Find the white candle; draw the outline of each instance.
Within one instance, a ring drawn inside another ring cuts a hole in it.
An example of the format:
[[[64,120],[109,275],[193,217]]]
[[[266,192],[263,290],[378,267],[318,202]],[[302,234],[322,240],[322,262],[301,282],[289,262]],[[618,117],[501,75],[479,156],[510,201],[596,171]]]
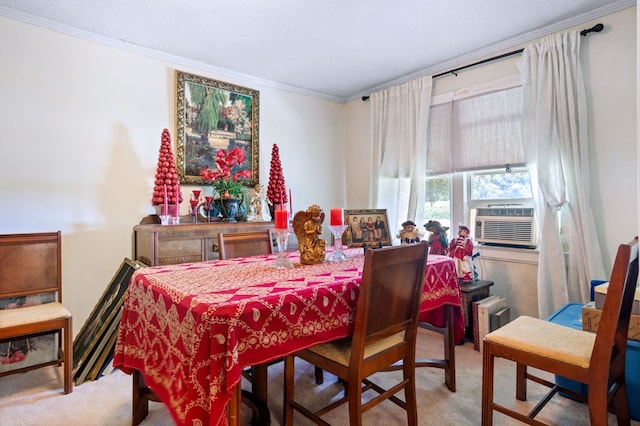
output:
[[[167,214],[167,187],[165,183],[164,187],[164,191],[163,206],[163,215],[166,216]]]

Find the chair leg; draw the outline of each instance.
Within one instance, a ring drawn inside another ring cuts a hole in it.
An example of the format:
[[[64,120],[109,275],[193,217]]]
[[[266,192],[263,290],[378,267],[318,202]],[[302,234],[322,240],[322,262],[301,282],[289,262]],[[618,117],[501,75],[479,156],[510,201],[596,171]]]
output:
[[[72,332],[72,318],[70,317],[65,321],[63,341],[64,340],[63,366],[64,384],[64,394],[70,394],[73,390],[73,376],[72,372],[73,364],[73,355]]]
[[[523,401],[527,400],[526,399],[527,389],[527,366],[523,364],[517,363],[516,366],[516,399]]]
[[[618,426],[626,426],[630,425],[630,418],[629,414],[627,394],[625,385],[621,385],[617,390],[612,400],[612,404],[616,414],[617,422]]]
[[[316,366],[315,369],[315,380],[317,385],[323,384],[323,370],[320,368]]]
[[[293,408],[289,401],[294,399],[294,380],[295,364],[293,356],[289,355],[284,358],[284,375],[285,379],[283,396],[284,418],[284,424],[287,426],[293,426]]]
[[[418,422],[416,395],[415,376],[415,366],[407,362],[402,363],[406,366],[403,370],[403,379],[407,381],[404,390],[406,404],[407,418],[407,422],[408,426],[416,426]]]
[[[488,342],[484,342],[483,349],[483,364],[482,387],[481,422],[482,426],[491,426],[493,423],[493,410],[492,406],[493,402],[494,384],[494,357],[491,351],[491,344]]]
[[[349,419],[349,426],[362,426],[362,384],[360,380],[353,380],[349,379],[346,385],[345,390],[348,401]]]

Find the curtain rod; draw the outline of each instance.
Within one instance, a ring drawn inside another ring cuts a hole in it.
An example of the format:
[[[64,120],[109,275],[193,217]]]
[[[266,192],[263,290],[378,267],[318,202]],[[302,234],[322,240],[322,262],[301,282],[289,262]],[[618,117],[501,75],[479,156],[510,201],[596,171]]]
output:
[[[525,49],[520,49],[478,61],[474,63],[466,65],[446,71],[433,75],[431,79],[436,78],[450,74],[457,76],[459,71],[479,65],[501,59],[507,57],[522,53]],[[580,33],[581,36],[585,36],[592,32],[600,32],[604,29],[604,25],[601,23],[599,23],[590,28],[581,30]],[[371,96],[363,96],[361,101],[367,101]]]

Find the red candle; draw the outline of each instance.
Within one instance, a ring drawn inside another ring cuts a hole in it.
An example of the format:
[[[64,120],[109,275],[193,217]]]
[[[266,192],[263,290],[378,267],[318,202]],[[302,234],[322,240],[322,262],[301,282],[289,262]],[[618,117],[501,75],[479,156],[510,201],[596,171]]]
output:
[[[275,213],[275,229],[288,229],[288,212],[285,210],[276,210]]]
[[[167,187],[165,183],[164,187],[164,191],[163,206],[163,215],[166,216],[167,214]]]
[[[332,208],[330,211],[330,225],[332,226],[336,226],[343,225],[343,209],[341,208]]]

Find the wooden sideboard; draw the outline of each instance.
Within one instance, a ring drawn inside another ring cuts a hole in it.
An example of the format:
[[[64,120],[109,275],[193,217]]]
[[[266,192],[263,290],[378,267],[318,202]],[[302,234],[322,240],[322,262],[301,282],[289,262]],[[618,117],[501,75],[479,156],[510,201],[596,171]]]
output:
[[[245,232],[265,230],[274,228],[274,222],[218,222],[202,223],[187,223],[175,225],[145,224],[136,225],[133,230],[133,255],[136,260],[152,266],[204,261],[218,259],[217,236],[219,232]],[[297,241],[293,232],[289,238],[288,250],[298,250]],[[274,240],[274,250],[278,249]]]

